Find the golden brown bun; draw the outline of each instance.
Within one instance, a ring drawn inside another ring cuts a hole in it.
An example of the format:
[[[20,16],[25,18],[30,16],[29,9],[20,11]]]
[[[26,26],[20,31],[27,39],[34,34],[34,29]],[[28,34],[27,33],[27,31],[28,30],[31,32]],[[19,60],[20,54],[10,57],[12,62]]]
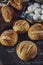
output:
[[[6,22],[10,22],[12,20],[14,13],[13,9],[12,8],[7,6],[3,6],[1,9],[2,15],[5,21]]]
[[[37,47],[33,42],[29,41],[23,41],[21,42],[17,45],[16,52],[18,56],[20,59],[25,61],[26,60],[30,60],[35,58],[37,54]]]
[[[18,10],[21,10],[22,8],[22,4],[21,0],[10,0],[10,2],[11,6],[12,6]]]
[[[42,40],[43,38],[43,25],[39,23],[32,25],[29,30],[28,32],[28,36],[29,36],[31,40]]]
[[[26,20],[16,20],[18,21],[14,22],[13,26],[13,30],[19,33],[24,33],[28,31],[30,25],[29,24]]]
[[[18,39],[17,33],[15,31],[11,30],[7,30],[5,31],[1,34],[0,41],[2,45],[7,46],[13,46],[17,43]]]

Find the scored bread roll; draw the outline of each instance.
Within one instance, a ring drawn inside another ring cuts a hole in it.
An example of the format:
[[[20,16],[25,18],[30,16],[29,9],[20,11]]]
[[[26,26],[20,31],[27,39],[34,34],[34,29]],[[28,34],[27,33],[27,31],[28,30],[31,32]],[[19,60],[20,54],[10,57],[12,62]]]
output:
[[[31,40],[42,40],[43,38],[43,25],[39,23],[35,23],[37,24],[32,25],[29,30],[28,32],[28,36],[29,36]]]
[[[21,10],[22,8],[22,0],[11,0],[9,1],[11,6],[12,6],[18,10]]]
[[[14,15],[14,12],[12,8],[8,6],[2,6],[1,11],[3,17],[5,21],[6,22],[10,22],[12,19]]]
[[[30,60],[35,58],[37,54],[37,47],[33,42],[29,41],[23,41],[21,42],[17,45],[16,50],[17,55],[20,59],[25,61],[26,60]]]
[[[15,31],[11,30],[7,30],[3,32],[0,37],[0,41],[2,45],[7,46],[13,46],[17,43],[18,39],[17,33]]]
[[[13,30],[19,33],[24,33],[28,31],[30,25],[29,24],[26,20],[16,20],[18,21],[14,22],[13,26]]]

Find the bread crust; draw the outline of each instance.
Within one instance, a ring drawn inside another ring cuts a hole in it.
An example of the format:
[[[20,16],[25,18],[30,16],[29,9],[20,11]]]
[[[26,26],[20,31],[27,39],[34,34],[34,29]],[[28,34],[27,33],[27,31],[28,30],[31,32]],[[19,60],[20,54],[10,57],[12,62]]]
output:
[[[29,30],[28,33],[28,37],[32,40],[42,40],[43,38],[43,25],[39,23],[32,25]]]
[[[22,8],[22,1],[20,0],[10,0],[10,5],[17,9],[17,10],[21,10]]]
[[[13,30],[19,33],[23,33],[27,32],[30,26],[28,22],[25,20],[16,20],[18,21],[14,22],[13,26]]]
[[[16,32],[12,30],[7,30],[3,32],[0,37],[0,41],[2,45],[7,46],[13,46],[17,43],[18,39],[18,36]]]
[[[2,6],[1,11],[3,17],[6,23],[7,22],[11,22],[12,19],[14,15],[14,12],[12,8],[8,6]]]
[[[30,60],[35,58],[37,54],[37,47],[33,42],[29,41],[25,41],[27,40],[21,42],[17,45],[16,50],[17,56],[22,60],[27,61],[25,60]]]

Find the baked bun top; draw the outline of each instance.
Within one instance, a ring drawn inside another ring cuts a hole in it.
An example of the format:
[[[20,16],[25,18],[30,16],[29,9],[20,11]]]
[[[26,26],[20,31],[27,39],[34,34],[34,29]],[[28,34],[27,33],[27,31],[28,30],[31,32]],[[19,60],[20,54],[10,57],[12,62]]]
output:
[[[11,6],[12,6],[18,10],[21,10],[22,8],[22,0],[10,0],[10,2]]]
[[[0,40],[2,45],[9,46],[13,46],[17,43],[18,37],[16,32],[12,30],[8,30],[4,31],[1,35]]]
[[[29,38],[30,36],[30,39],[35,40],[39,40],[43,39],[43,25],[39,23],[32,25],[29,30],[28,33]]]
[[[14,12],[12,8],[8,6],[2,6],[1,10],[3,18],[4,18],[5,22],[10,22],[12,19],[14,15]]]
[[[19,33],[24,33],[28,31],[30,25],[29,24],[26,20],[16,20],[18,21],[14,22],[13,26],[13,30]]]
[[[29,41],[23,41],[21,42],[17,45],[16,52],[18,56],[21,60],[30,60],[36,57],[37,53],[37,47],[33,42]]]

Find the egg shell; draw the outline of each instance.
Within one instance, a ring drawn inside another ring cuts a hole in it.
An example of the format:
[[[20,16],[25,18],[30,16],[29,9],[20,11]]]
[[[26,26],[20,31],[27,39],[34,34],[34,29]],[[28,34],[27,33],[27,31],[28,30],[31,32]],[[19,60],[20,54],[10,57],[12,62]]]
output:
[[[43,5],[41,5],[42,10],[43,9]]]
[[[26,9],[25,14],[29,14],[29,11],[27,10]]]
[[[38,3],[34,3],[34,6],[37,8],[41,7],[40,6],[40,4]]]
[[[43,15],[43,8],[41,12]]]
[[[33,17],[34,20],[39,20],[40,19],[40,15],[39,14],[35,14]]]
[[[31,13],[28,15],[33,16],[34,16],[34,13]]]
[[[30,5],[29,7],[28,5],[28,9],[29,13],[30,13],[34,12],[35,8],[34,5]]]
[[[41,15],[41,19],[43,22],[43,15]]]
[[[34,14],[41,14],[41,8],[36,8],[34,12],[36,13]]]

